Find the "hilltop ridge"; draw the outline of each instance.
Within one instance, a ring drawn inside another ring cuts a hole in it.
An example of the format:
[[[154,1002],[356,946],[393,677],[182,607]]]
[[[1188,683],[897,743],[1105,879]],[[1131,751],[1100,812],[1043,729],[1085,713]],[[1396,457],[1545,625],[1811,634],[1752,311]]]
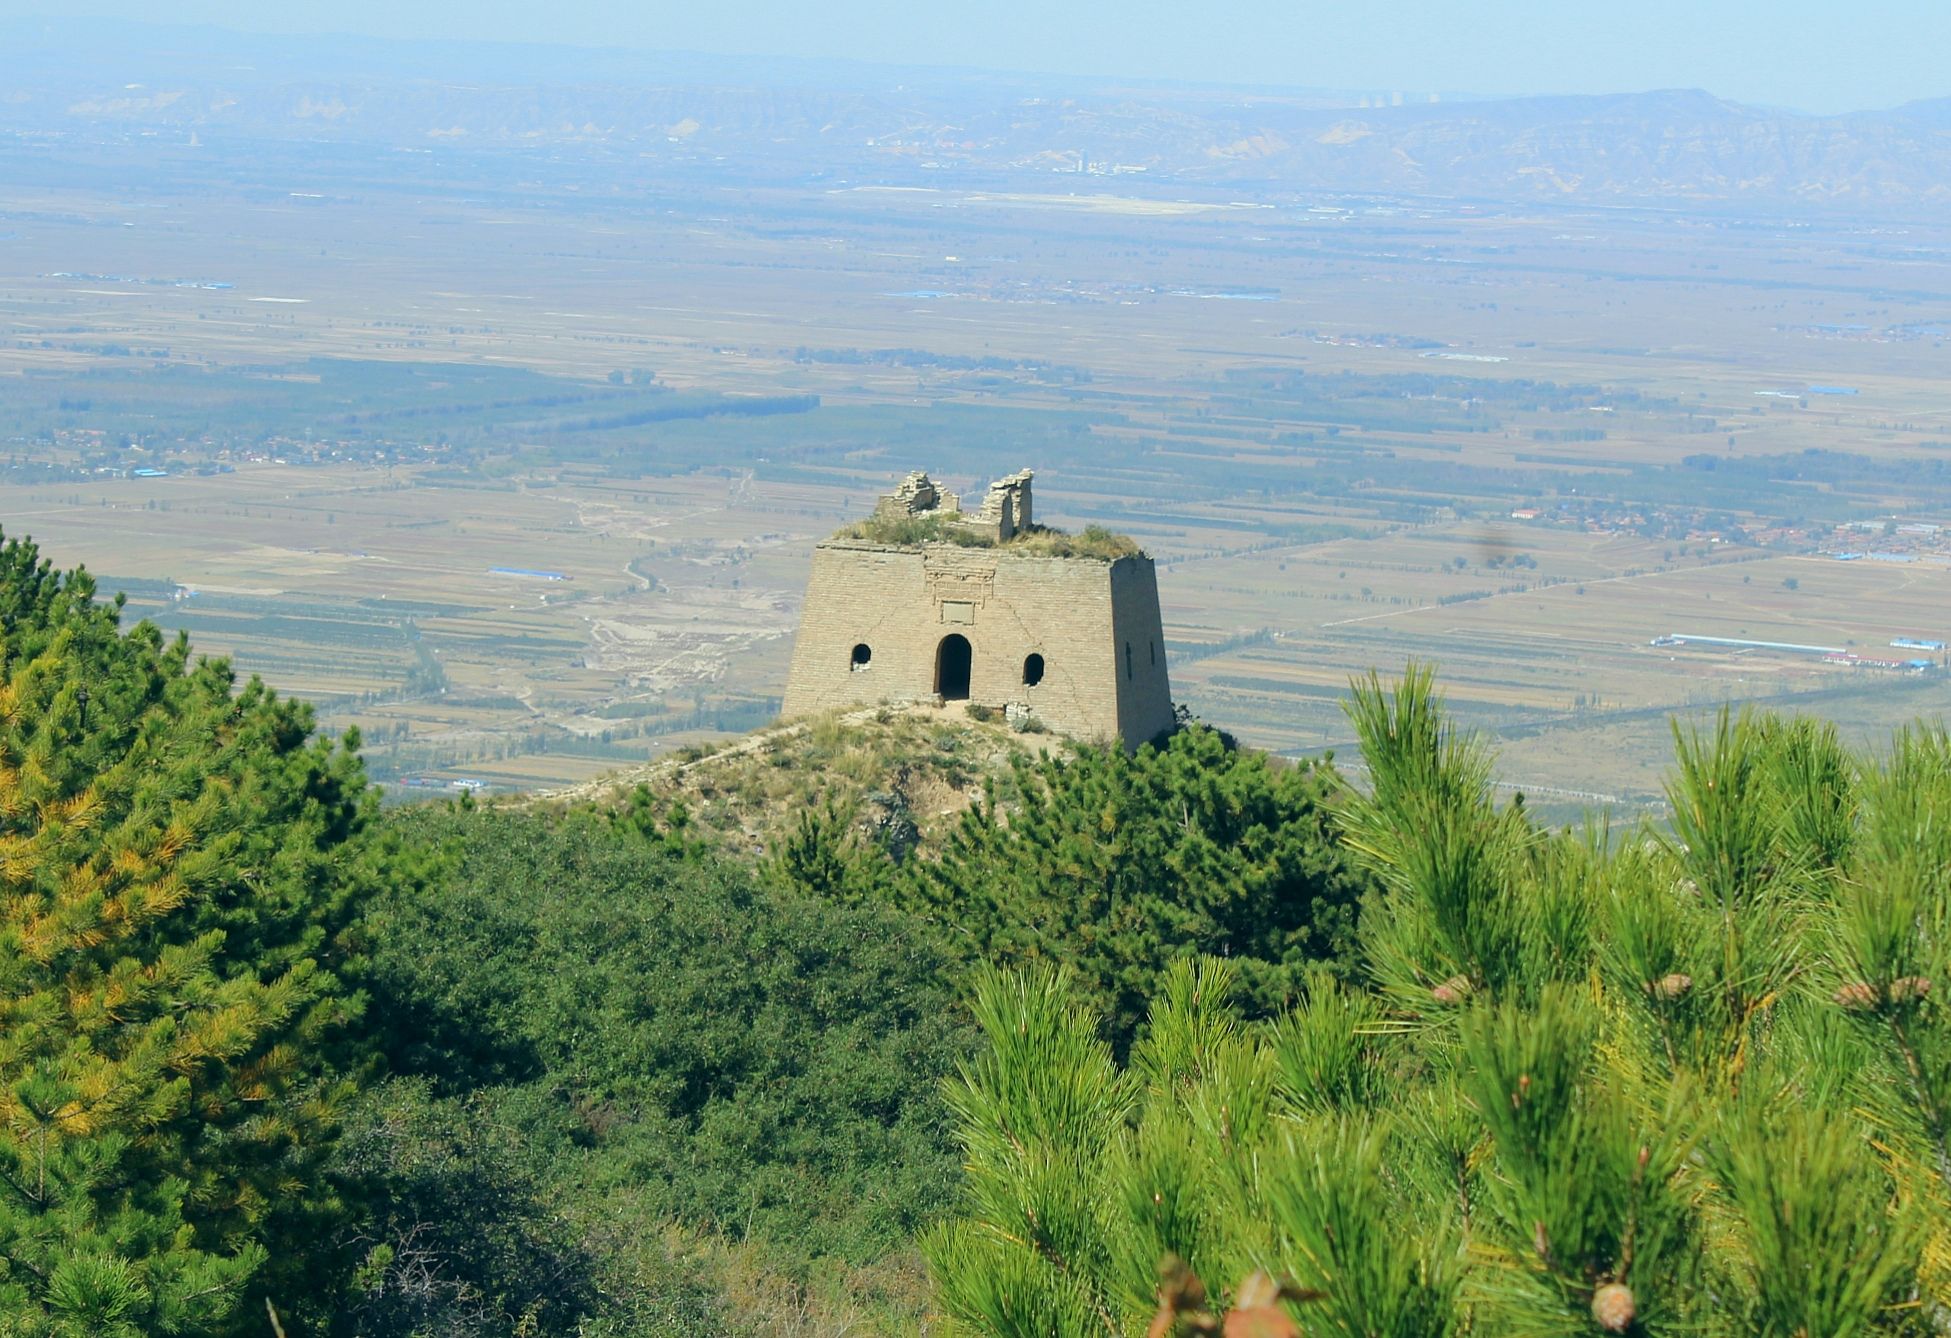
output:
[[[1071,755],[1074,745],[1056,734],[1006,725],[1000,713],[959,703],[945,706],[910,703],[832,711],[758,730],[718,748],[690,748],[672,758],[518,801],[524,806],[571,807],[590,803],[617,812],[634,809],[669,823],[674,814],[685,828],[736,853],[769,854],[807,812],[834,811],[867,836],[898,845],[903,853],[931,851],[992,783],[1007,788],[1015,759]]]

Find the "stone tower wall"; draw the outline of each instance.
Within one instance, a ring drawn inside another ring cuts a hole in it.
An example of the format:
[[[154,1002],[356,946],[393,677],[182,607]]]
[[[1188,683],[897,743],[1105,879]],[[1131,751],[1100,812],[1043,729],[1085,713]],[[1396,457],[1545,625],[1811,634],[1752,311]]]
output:
[[[1134,744],[1150,740],[1173,725],[1174,718],[1166,662],[1166,654],[1154,564],[1148,559],[1126,559],[1111,566],[1111,582],[1114,634],[1120,680],[1118,699],[1120,735]]]
[[[1149,558],[1129,557],[1110,563],[1088,559],[1020,556],[952,545],[897,547],[839,539],[817,546],[782,712],[789,716],[846,706],[925,699],[937,692],[937,654],[946,636],[966,637],[971,649],[968,701],[1001,709],[1024,708],[1055,731],[1088,740],[1118,739],[1133,747],[1170,728],[1173,719],[1153,567]],[[1029,656],[1042,656],[1042,679],[1033,685],[1024,681]],[[855,647],[869,651],[865,665],[855,665]]]

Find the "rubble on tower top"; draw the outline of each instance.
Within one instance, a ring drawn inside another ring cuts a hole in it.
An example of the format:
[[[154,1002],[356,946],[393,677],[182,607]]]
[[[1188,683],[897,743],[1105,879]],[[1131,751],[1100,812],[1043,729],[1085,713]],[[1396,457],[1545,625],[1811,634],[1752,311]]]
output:
[[[938,486],[924,470],[908,473],[889,493],[883,494],[869,518],[844,527],[832,538],[902,546],[943,543],[966,547],[1008,547],[1027,556],[1083,557],[1109,561],[1142,553],[1132,539],[1094,524],[1075,536],[1034,523],[1031,488],[1034,471],[1025,469],[996,480],[988,486],[977,510],[965,511],[958,495]]]

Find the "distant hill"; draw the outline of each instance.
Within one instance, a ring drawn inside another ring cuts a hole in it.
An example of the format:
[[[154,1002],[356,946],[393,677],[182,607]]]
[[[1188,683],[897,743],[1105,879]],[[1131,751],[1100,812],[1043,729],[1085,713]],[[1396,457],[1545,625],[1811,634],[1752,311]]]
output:
[[[269,38],[202,29],[37,21],[0,24],[0,136],[94,140],[149,136],[219,149],[239,141],[550,153],[552,159],[776,181],[962,185],[1094,175],[1188,187],[1543,202],[1804,206],[1851,211],[1930,210],[1951,199],[1951,98],[1830,117],[1746,107],[1696,91],[1462,101],[1419,94],[1392,105],[1346,93],[1195,88],[849,64],[475,44]]]

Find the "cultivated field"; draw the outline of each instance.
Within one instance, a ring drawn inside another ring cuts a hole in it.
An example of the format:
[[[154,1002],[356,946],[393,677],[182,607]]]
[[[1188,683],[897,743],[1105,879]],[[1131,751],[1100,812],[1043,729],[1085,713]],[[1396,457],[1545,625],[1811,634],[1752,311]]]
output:
[[[1177,693],[1203,717],[1283,751],[1346,748],[1338,699],[1350,674],[1433,658],[1462,717],[1501,738],[1506,777],[1555,804],[1656,801],[1668,713],[1751,699],[1824,712],[1860,736],[1947,705],[1947,680],[1784,655],[1652,647],[1669,632],[1830,645],[1876,658],[1893,636],[1946,637],[1951,576],[1932,530],[1949,509],[1951,229],[1588,210],[1522,212],[1273,193],[1248,201],[1146,194],[661,185],[629,179],[479,182],[458,159],[414,175],[341,161],[274,189],[179,147],[158,146],[114,194],[23,159],[0,224],[0,444],[0,523],[131,591],[132,607],[361,728],[385,777],[556,785],[765,720],[777,706],[810,546],[904,469],[928,466],[959,488],[1022,465],[1037,468],[1041,519],[1126,527],[1157,556]],[[1908,559],[1840,562],[1824,554],[1853,546]]]

